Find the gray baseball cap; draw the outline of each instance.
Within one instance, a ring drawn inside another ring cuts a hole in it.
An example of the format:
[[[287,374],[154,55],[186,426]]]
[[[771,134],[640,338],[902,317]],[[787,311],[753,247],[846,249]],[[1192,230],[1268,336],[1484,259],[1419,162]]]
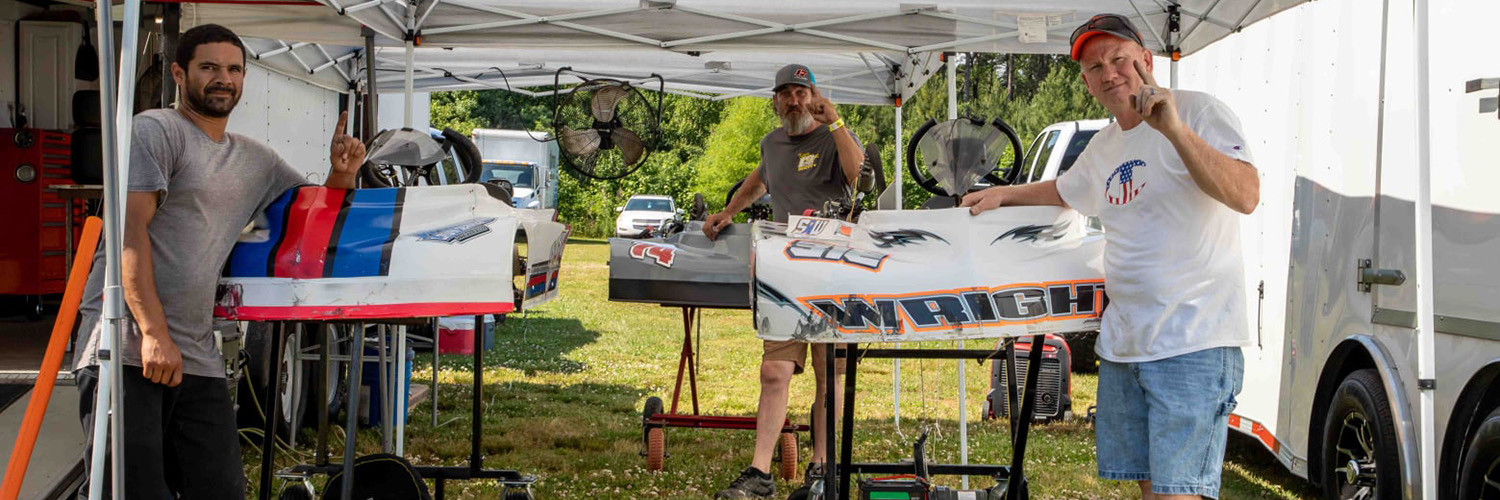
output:
[[[810,69],[803,65],[797,64],[789,64],[780,69],[777,73],[775,80],[775,86],[772,91],[777,91],[782,87],[789,84],[801,85],[807,87],[812,87],[816,85],[815,78]]]

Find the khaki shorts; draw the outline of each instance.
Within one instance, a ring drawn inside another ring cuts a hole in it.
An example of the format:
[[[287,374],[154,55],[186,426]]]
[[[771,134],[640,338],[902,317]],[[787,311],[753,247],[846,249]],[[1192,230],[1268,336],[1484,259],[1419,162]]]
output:
[[[805,370],[810,343],[795,341],[763,341],[764,346],[763,361],[789,361],[795,364],[794,374],[802,374]],[[845,359],[836,359],[836,373],[841,374],[845,372]],[[831,344],[821,344],[821,343],[814,346],[820,355],[823,351],[822,347]],[[816,362],[823,363],[823,358],[817,357]],[[833,344],[842,349],[844,344]]]

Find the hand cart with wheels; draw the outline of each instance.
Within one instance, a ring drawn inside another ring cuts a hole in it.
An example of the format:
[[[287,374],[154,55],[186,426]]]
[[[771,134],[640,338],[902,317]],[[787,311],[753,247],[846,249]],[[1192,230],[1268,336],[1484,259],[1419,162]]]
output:
[[[701,222],[693,221],[659,232],[657,237],[638,240],[611,237],[610,280],[609,298],[613,301],[648,303],[681,308],[683,333],[675,383],[669,408],[661,397],[648,397],[642,416],[643,440],[642,455],[646,457],[648,470],[662,470],[666,457],[666,428],[755,430],[755,416],[725,416],[703,415],[698,401],[697,372],[700,351],[694,347],[695,326],[701,330],[701,314],[704,309],[749,309],[751,292],[749,227],[746,223],[727,226],[714,241],[703,235]],[[784,423],[777,449],[781,477],[794,480],[797,472],[797,433],[809,430],[807,425],[794,425],[789,420]],[[691,403],[691,413],[685,410],[683,388],[685,380],[688,386],[687,400]]]
[[[702,307],[682,306],[684,335],[670,410],[666,409],[662,399],[653,395],[647,399],[642,414],[643,438],[643,454],[647,460],[647,470],[662,471],[667,456],[665,444],[665,428],[673,428],[756,430],[756,416],[719,416],[702,414],[698,403],[696,370],[698,363],[698,351],[694,347],[694,326],[700,324]],[[788,418],[783,425],[774,460],[779,462],[779,474],[784,480],[796,479],[798,459],[798,446],[797,433],[810,431],[810,427],[806,425],[793,425]],[[690,414],[679,412],[685,374],[688,381],[692,410]]]

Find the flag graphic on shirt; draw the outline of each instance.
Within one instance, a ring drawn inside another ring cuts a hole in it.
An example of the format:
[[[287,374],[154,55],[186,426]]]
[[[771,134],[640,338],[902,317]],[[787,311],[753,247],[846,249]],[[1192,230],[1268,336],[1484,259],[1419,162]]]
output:
[[[1124,205],[1137,198],[1145,182],[1135,183],[1134,172],[1135,167],[1145,166],[1145,161],[1135,159],[1123,163],[1114,170],[1106,182],[1106,196],[1109,203],[1115,205]]]

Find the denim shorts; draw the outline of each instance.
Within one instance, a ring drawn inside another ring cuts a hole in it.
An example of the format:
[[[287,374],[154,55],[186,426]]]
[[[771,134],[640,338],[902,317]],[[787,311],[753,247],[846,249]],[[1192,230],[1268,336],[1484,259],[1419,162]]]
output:
[[[1218,499],[1227,434],[1228,416],[1236,404],[1235,395],[1241,391],[1244,361],[1240,347],[1220,347],[1150,362],[1134,363],[1116,363],[1100,360],[1096,422],[1096,445],[1099,476],[1105,480],[1151,481],[1154,494],[1194,495]]]

